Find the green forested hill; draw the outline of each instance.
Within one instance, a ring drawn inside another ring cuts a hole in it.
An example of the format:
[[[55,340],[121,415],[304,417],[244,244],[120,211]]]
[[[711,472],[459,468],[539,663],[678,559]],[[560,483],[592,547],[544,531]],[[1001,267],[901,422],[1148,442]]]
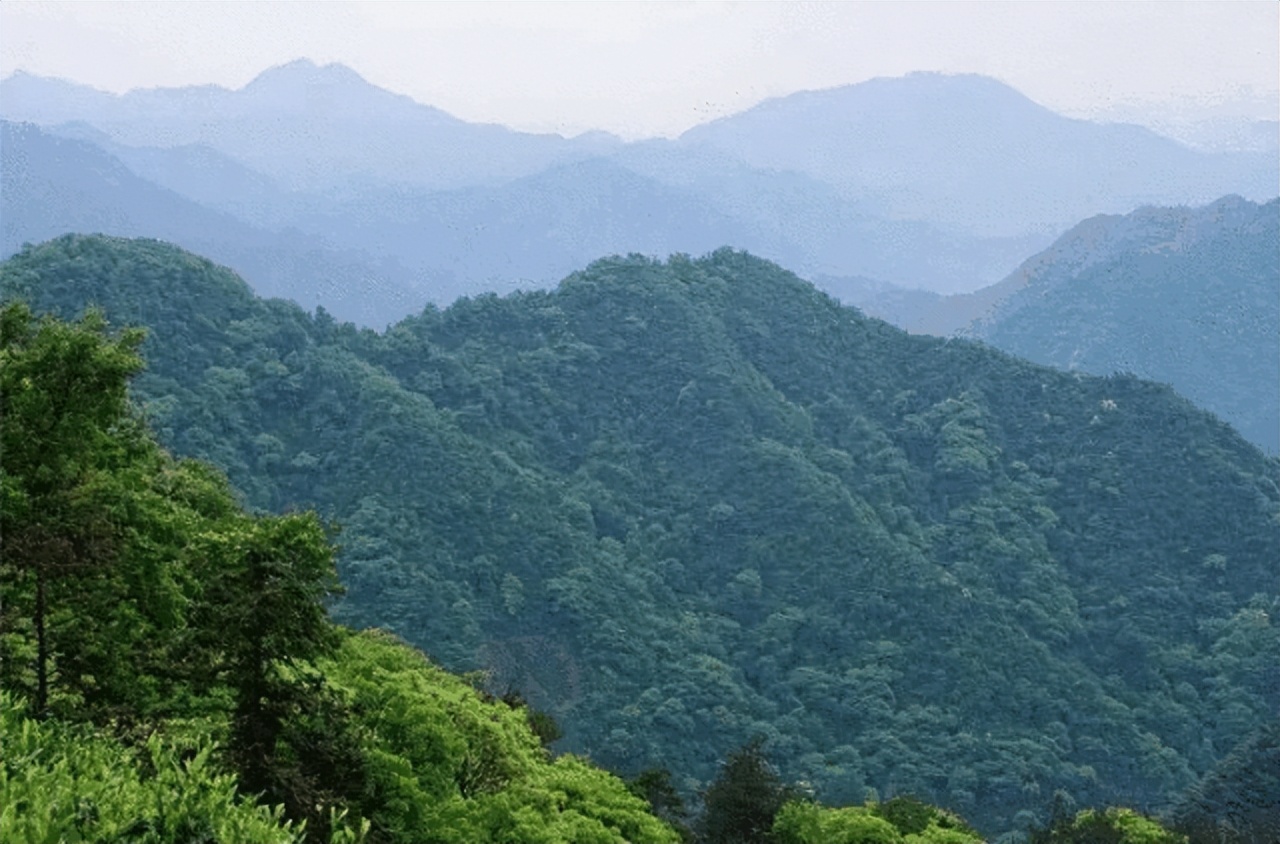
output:
[[[114,322],[149,326],[148,370],[134,385],[148,421],[174,450],[221,464],[251,505],[276,511],[311,504],[343,524],[339,573],[349,592],[334,611],[353,624],[386,626],[455,669],[489,668],[495,689],[514,688],[555,715],[566,731],[562,745],[621,771],[666,765],[685,788],[708,782],[726,752],[759,733],[788,780],[806,780],[828,804],[910,792],[949,806],[992,833],[1022,825],[1061,788],[1082,805],[1102,801],[1160,808],[1278,711],[1280,468],[1222,423],[1165,388],[1130,377],[1094,378],[1042,368],[965,341],[910,336],[839,305],[773,264],[725,250],[699,260],[607,259],[567,278],[555,292],[464,300],[373,334],[277,301],[259,301],[230,273],[162,243],[71,236],[26,250],[0,267],[0,292],[70,315],[96,301]]]
[[[159,447],[128,401],[128,378],[140,368],[141,330],[108,331],[99,311],[73,323],[34,315],[24,302],[8,302],[0,310],[0,628],[0,836],[5,844],[132,842],[136,844],[500,844],[675,844],[682,836],[649,813],[649,806],[622,781],[577,757],[546,752],[550,723],[510,695],[499,701],[382,631],[355,634],[330,623],[325,602],[337,589],[331,533],[313,511],[253,516],[237,507],[227,480],[203,462],[175,459]]]
[[[1280,198],[1260,205],[1230,195],[1202,208],[1144,208],[1125,216],[1092,218],[1079,225],[1001,284],[1022,286],[971,327],[974,334],[999,348],[1040,363],[1097,374],[1128,372],[1165,383],[1232,424],[1248,439],[1272,454],[1280,453]]]

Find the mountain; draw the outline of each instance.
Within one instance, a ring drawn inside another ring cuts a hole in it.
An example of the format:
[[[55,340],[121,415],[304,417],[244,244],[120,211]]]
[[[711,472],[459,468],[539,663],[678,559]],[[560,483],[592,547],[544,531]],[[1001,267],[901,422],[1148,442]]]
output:
[[[0,219],[0,253],[10,255],[27,242],[37,242],[72,230],[165,239],[205,253],[250,278],[260,295],[286,297],[311,309],[319,304],[342,318],[379,327],[421,307],[429,298],[416,276],[390,260],[375,261],[360,253],[332,248],[323,239],[293,231],[266,231],[192,202],[138,176],[121,162],[93,144],[51,135],[30,124],[0,123]]]
[[[455,669],[485,669],[494,689],[515,689],[564,725],[563,746],[624,772],[665,765],[686,793],[705,786],[729,751],[759,734],[787,781],[805,780],[826,803],[859,803],[869,795],[916,794],[961,812],[991,837],[1039,817],[1059,788],[1078,804],[1168,805],[1275,713],[1274,666],[1279,663],[1280,468],[1220,421],[1163,386],[1128,376],[1096,377],[1038,366],[967,340],[913,337],[837,303],[776,265],[727,249],[700,259],[604,259],[564,279],[555,291],[464,299],[373,333],[256,297],[233,275],[163,243],[71,236],[26,249],[0,266],[0,295],[69,314],[95,300],[115,323],[146,323],[149,369],[135,382],[135,401],[170,448],[224,466],[250,506],[283,512],[312,504],[342,524],[340,619],[387,627]]]
[[[689,129],[680,142],[720,150],[754,167],[803,173],[838,187],[850,196],[882,204],[891,217],[922,220],[989,237],[1059,230],[1084,217],[1103,212],[1124,212],[1143,204],[1203,203],[1230,192],[1256,199],[1269,199],[1280,179],[1280,163],[1269,151],[1214,154],[1197,152],[1138,126],[1072,120],[1045,109],[998,81],[982,76],[917,73],[900,78],[884,78],[834,89],[798,93],[764,102],[750,110]]]
[[[323,233],[334,241],[375,254],[394,254],[412,266],[429,268],[434,277],[452,279],[433,291],[433,300],[444,305],[461,295],[533,286],[547,287],[592,257],[615,252],[657,253],[665,250],[700,252],[740,239],[741,225],[694,194],[667,186],[626,169],[605,158],[592,158],[560,165],[497,187],[475,187],[434,193],[400,189],[367,190],[323,213],[297,216],[294,221],[300,228]]]
[[[1040,240],[1007,242],[950,236],[925,224],[891,222],[860,214],[824,186],[785,174],[777,179],[732,165],[719,175],[711,165],[700,169],[702,179],[679,179],[658,167],[636,167],[634,156],[611,156],[570,162],[499,186],[428,192],[399,189],[371,189],[319,211],[294,215],[290,224],[354,249],[393,256],[436,277],[453,279],[434,288],[433,299],[445,305],[458,295],[525,287],[545,287],[601,254],[705,253],[727,244],[746,244],[771,259],[792,261],[807,272],[823,267],[950,289],[971,287],[975,280],[996,275],[1042,244]]]
[[[598,132],[571,139],[464,122],[441,111],[370,84],[348,67],[300,61],[270,69],[236,92],[214,86],[140,90],[117,96],[67,82],[17,73],[0,83],[3,115],[93,141],[149,180],[257,227],[301,230],[362,249],[377,249],[383,227],[399,229],[404,252],[376,254],[432,275],[449,290],[507,289],[529,282],[546,283],[602,252],[699,252],[727,244],[778,260],[813,278],[862,278],[946,294],[970,292],[995,282],[1077,220],[1102,212],[1126,212],[1146,202],[1195,203],[1234,191],[1255,198],[1269,193],[1279,177],[1274,154],[1197,152],[1139,127],[1071,120],[1042,108],[1001,83],[984,77],[920,74],[792,95],[690,130],[678,141],[624,142]],[[673,203],[670,220],[698,220],[689,236],[663,240],[646,224],[647,204],[663,194]],[[587,197],[591,226],[611,232],[568,243],[561,227],[583,221],[574,197]],[[458,246],[442,212],[477,216],[479,207],[492,212]],[[497,276],[492,263],[507,244],[483,239],[485,230],[512,234],[520,244]],[[635,175],[601,174],[603,158]],[[419,261],[413,253],[452,253],[438,263]],[[698,239],[711,217],[719,242]],[[534,207],[562,215],[524,221]],[[423,221],[424,234],[413,235],[406,220]],[[532,196],[539,184],[555,194]],[[352,228],[340,217],[359,213]],[[599,206],[598,193],[614,200]]]
[[[138,91],[120,97],[19,73],[0,83],[5,115],[38,123],[52,133],[94,142],[143,177],[199,203],[263,228],[294,228],[412,265],[454,294],[550,283],[603,252],[703,252],[726,244],[743,247],[812,275],[858,275],[949,292],[973,289],[1001,277],[1028,254],[1047,245],[1050,234],[1022,233],[1008,237],[975,237],[913,220],[887,220],[878,205],[854,202],[828,183],[797,173],[762,171],[715,151],[660,140],[626,144],[605,136],[586,136],[567,141],[468,124],[363,82],[353,71],[336,65],[320,68],[305,61],[270,70],[238,93],[214,88]],[[668,236],[652,223],[654,201],[670,204],[662,218],[698,220],[690,231]],[[381,165],[370,161],[377,153],[371,133],[395,148]],[[568,238],[566,228],[584,225],[613,234]],[[309,159],[324,179],[299,178],[293,171]],[[396,251],[386,252],[388,230],[399,231]],[[265,129],[247,124],[265,119],[273,135],[263,140]],[[604,173],[607,161],[630,172]],[[457,213],[470,219],[466,225],[444,215]],[[285,164],[266,160],[282,149]],[[513,157],[526,163],[508,168],[502,162]],[[701,237],[710,219],[715,238]],[[495,137],[512,150],[495,151]],[[345,109],[339,121],[329,109]]]
[[[1124,371],[1172,385],[1177,391],[1231,423],[1247,438],[1271,454],[1280,453],[1280,261],[1280,199],[1261,205],[1230,195],[1201,208],[1144,208],[1124,216],[1097,216],[1078,225],[1047,250],[1029,260],[1002,285],[1005,295],[990,313],[973,324],[972,333],[999,348],[1040,363],[1097,374]]]
[[[287,190],[265,175],[210,147],[197,144],[173,147],[138,147],[117,143],[108,135],[82,120],[40,128],[48,134],[88,142],[121,161],[135,174],[206,208],[233,216],[254,226],[269,227],[287,226],[290,218],[313,200],[307,195]]]
[[[135,90],[122,95],[105,94],[82,85],[17,73],[0,83],[5,119],[48,125],[84,120],[117,142],[142,147],[209,146],[291,188],[324,189],[365,182],[406,183],[438,189],[497,182],[530,174],[557,162],[597,153],[621,142],[609,136],[594,135],[574,142],[557,136],[520,133],[499,126],[467,123],[439,110],[371,85],[350,68],[337,64],[319,66],[304,58],[263,72],[246,86],[234,91],[215,86]]]
[[[735,243],[788,266],[809,278],[862,275],[890,283],[951,293],[981,287],[983,279],[997,280],[1026,256],[1048,244],[1051,238],[1037,233],[1006,237],[978,237],[922,221],[891,219],[883,203],[853,199],[834,186],[802,173],[753,168],[720,151],[665,141],[650,141],[628,145],[610,156],[624,166],[659,181],[691,191],[740,222],[742,235]]]

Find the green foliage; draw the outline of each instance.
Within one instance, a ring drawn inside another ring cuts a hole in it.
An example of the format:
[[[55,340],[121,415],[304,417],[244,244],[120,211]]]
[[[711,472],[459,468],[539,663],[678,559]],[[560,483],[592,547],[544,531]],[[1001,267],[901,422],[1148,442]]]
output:
[[[238,795],[235,776],[220,769],[206,734],[192,741],[168,739],[157,732],[141,748],[131,749],[104,735],[55,721],[36,722],[24,715],[25,703],[3,691],[0,696],[0,839],[9,842],[92,842],[127,841],[142,844],[182,844],[198,841],[214,844],[283,844],[301,841],[298,829],[282,818],[283,807],[266,808]]]
[[[955,815],[910,798],[896,798],[885,803],[871,803],[861,806],[830,808],[809,802],[795,801],[787,803],[779,812],[773,828],[774,839],[779,844],[980,844],[983,838]]]
[[[56,617],[60,594],[66,590],[84,597],[84,580],[93,581],[116,552],[119,540],[109,481],[103,481],[102,472],[132,445],[107,433],[126,420],[126,378],[142,367],[136,351],[143,334],[134,330],[117,339],[107,337],[104,317],[90,311],[79,324],[70,325],[46,318],[37,322],[24,304],[11,302],[0,311],[0,412],[5,420],[0,432],[0,451],[5,457],[0,473],[0,499],[4,504],[0,530],[5,535],[4,579],[26,586],[7,596],[0,595],[0,610],[30,629],[34,641],[32,704],[37,714],[48,714],[51,695],[84,693],[82,678],[58,662],[68,649],[60,641],[74,621]],[[69,688],[49,688],[63,678]]]
[[[1038,367],[972,343],[909,336],[836,304],[778,267],[726,249],[701,259],[610,258],[567,278],[556,292],[470,299],[406,320],[378,335],[278,302],[257,300],[230,274],[161,244],[73,236],[29,249],[0,266],[0,293],[73,318],[94,297],[113,317],[147,324],[149,365],[132,394],[168,448],[218,464],[251,506],[276,513],[311,508],[343,525],[336,617],[353,626],[384,626],[455,671],[487,670],[488,689],[517,688],[564,727],[558,746],[622,771],[665,766],[685,796],[704,790],[731,749],[763,734],[785,781],[807,781],[826,803],[860,803],[867,794],[912,794],[963,813],[986,832],[1025,826],[1059,788],[1083,805],[1169,803],[1272,715],[1280,653],[1274,561],[1280,558],[1280,466],[1166,388],[1126,376],[1095,378]],[[498,772],[474,759],[464,786],[479,795]]]
[[[643,771],[628,781],[627,786],[630,791],[648,802],[651,811],[678,832],[682,841],[691,843],[694,839],[694,834],[689,825],[689,812],[682,797],[672,781],[671,772],[664,768],[651,768]]]
[[[367,806],[374,830],[394,841],[520,842],[609,842],[677,842],[674,832],[649,814],[644,801],[630,793],[622,782],[570,755],[550,759],[521,711],[491,699],[426,660],[421,654],[379,631],[346,636],[337,654],[321,663],[331,682],[347,696],[365,732],[371,796]]]
[[[201,630],[205,632],[204,651],[216,654],[216,678],[224,679],[236,695],[230,743],[246,786],[252,791],[278,791],[278,772],[271,771],[286,718],[295,707],[303,706],[311,688],[298,672],[331,649],[336,639],[323,602],[336,590],[332,545],[314,513],[248,519],[197,538],[191,549],[194,565],[201,578],[204,592],[196,615]]]
[[[1124,217],[1088,220],[1036,259],[1026,286],[1009,297],[976,327],[976,333],[999,348],[1037,362],[1100,375],[1128,372],[1173,386],[1181,394],[1231,423],[1243,436],[1272,455],[1280,454],[1280,393],[1266,386],[1280,383],[1280,217],[1280,200],[1257,205],[1232,195],[1203,208],[1144,208]]]
[[[19,505],[4,512],[6,539],[0,582],[0,682],[0,838],[6,841],[270,842],[299,841],[345,844],[422,841],[495,842],[672,842],[678,838],[615,778],[573,756],[551,759],[543,743],[555,740],[556,722],[474,689],[383,634],[344,634],[327,618],[326,603],[337,593],[331,532],[314,512],[251,516],[239,509],[224,478],[204,464],[174,461],[154,443],[125,403],[125,379],[138,368],[136,332],[112,340],[98,315],[72,325],[47,318],[37,324],[22,304],[3,309],[4,437],[20,430],[44,449],[36,453],[22,440],[3,454],[4,493]],[[247,793],[277,806],[269,811],[244,798]],[[35,696],[30,705],[10,688]]]
[[[1127,808],[1113,807],[1102,811],[1088,809],[1080,812],[1072,818],[1062,818],[1047,828],[1033,831],[1030,838],[1030,844],[1186,844],[1187,838],[1183,835],[1166,829],[1158,822]]]
[[[1176,830],[1187,835],[1192,844],[1257,844],[1280,839],[1280,763],[1280,719],[1274,719],[1251,734],[1198,782],[1182,795],[1170,813],[1170,824]]]
[[[791,794],[763,753],[763,740],[756,738],[730,754],[717,777],[710,785],[703,796],[704,808],[698,823],[698,840],[707,844],[766,844],[771,841],[776,816]]]

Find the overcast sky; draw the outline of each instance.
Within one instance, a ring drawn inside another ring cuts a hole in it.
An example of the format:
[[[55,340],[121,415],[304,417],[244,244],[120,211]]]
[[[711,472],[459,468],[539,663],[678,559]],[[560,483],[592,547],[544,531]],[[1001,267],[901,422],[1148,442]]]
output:
[[[922,70],[983,73],[1000,78],[1049,108],[1078,116],[1116,114],[1157,105],[1172,114],[1219,101],[1222,109],[1275,119],[1280,70],[1280,4],[1273,2],[1133,3],[672,3],[546,4],[524,3],[62,3],[0,2],[0,76],[18,69],[79,81],[106,90],[210,83],[239,88],[264,69],[301,57],[347,64],[372,82],[467,119],[568,135],[599,128],[630,138],[677,134],[692,125],[748,107],[768,97]]]

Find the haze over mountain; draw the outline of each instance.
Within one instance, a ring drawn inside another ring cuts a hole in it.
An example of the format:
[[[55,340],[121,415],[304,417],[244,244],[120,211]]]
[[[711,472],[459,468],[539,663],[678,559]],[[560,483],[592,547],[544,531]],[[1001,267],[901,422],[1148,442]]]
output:
[[[459,293],[545,284],[603,252],[699,253],[725,245],[747,248],[815,277],[867,279],[947,293],[971,291],[994,282],[1068,226],[1099,211],[1127,211],[1144,202],[1198,202],[1233,191],[1264,200],[1278,178],[1274,155],[1197,153],[1137,127],[1094,124],[1057,116],[996,81],[976,76],[918,75],[792,95],[691,130],[678,141],[629,143],[597,133],[570,139],[471,124],[371,85],[349,68],[300,60],[268,71],[236,92],[212,86],[135,91],[119,96],[19,72],[0,83],[0,108],[8,119],[25,120],[99,144],[144,177],[258,227],[297,229],[404,264],[432,280],[427,298],[446,303]],[[470,220],[464,231],[449,214]]]
[[[96,301],[116,323],[146,323],[149,364],[133,394],[167,445],[223,466],[251,505],[278,511],[313,504],[342,523],[342,620],[386,626],[456,668],[484,668],[553,712],[565,729],[564,745],[624,772],[665,764],[689,790],[706,783],[727,751],[760,733],[788,779],[804,779],[828,802],[858,803],[868,794],[916,793],[962,811],[992,836],[1034,818],[1058,788],[1083,804],[1120,801],[1154,809],[1167,804],[1276,713],[1280,473],[1224,423],[1164,387],[1129,376],[1102,378],[1040,367],[972,342],[911,336],[840,305],[777,266],[728,249],[699,260],[607,259],[567,277],[556,291],[471,299],[408,319],[379,335],[260,299],[230,273],[164,244],[71,236],[28,249],[0,266],[0,293],[69,315]]]
[[[743,113],[698,126],[681,136],[681,142],[721,149],[756,167],[801,172],[882,204],[893,217],[928,220],[973,233],[999,235],[1059,230],[1077,220],[1100,212],[1123,212],[1143,204],[1202,203],[1232,191],[1262,201],[1273,195],[1280,180],[1280,163],[1268,152],[1211,155],[1194,151],[1140,127],[1069,119],[1040,106],[998,81],[980,76],[919,73],[822,91],[803,92],[765,102]]]
[[[222,151],[287,186],[313,190],[348,186],[351,182],[408,183],[437,189],[491,183],[533,173],[559,161],[595,154],[621,141],[598,133],[574,142],[557,136],[520,133],[499,126],[466,123],[435,108],[369,84],[358,73],[340,64],[318,65],[304,58],[267,70],[243,88],[233,91],[215,86],[146,89],[115,95],[65,81],[16,72],[0,84],[5,119],[49,125],[83,120],[127,145],[169,147],[199,144]]]
[[[195,203],[136,175],[116,158],[87,142],[53,136],[33,125],[0,122],[0,252],[9,256],[25,243],[37,242],[71,231],[159,238],[199,250],[244,274],[261,295],[285,297],[312,309],[319,304],[338,316],[364,325],[382,325],[421,308],[428,298],[419,291],[425,284],[393,260],[333,247],[324,240],[293,230],[268,231]]]

